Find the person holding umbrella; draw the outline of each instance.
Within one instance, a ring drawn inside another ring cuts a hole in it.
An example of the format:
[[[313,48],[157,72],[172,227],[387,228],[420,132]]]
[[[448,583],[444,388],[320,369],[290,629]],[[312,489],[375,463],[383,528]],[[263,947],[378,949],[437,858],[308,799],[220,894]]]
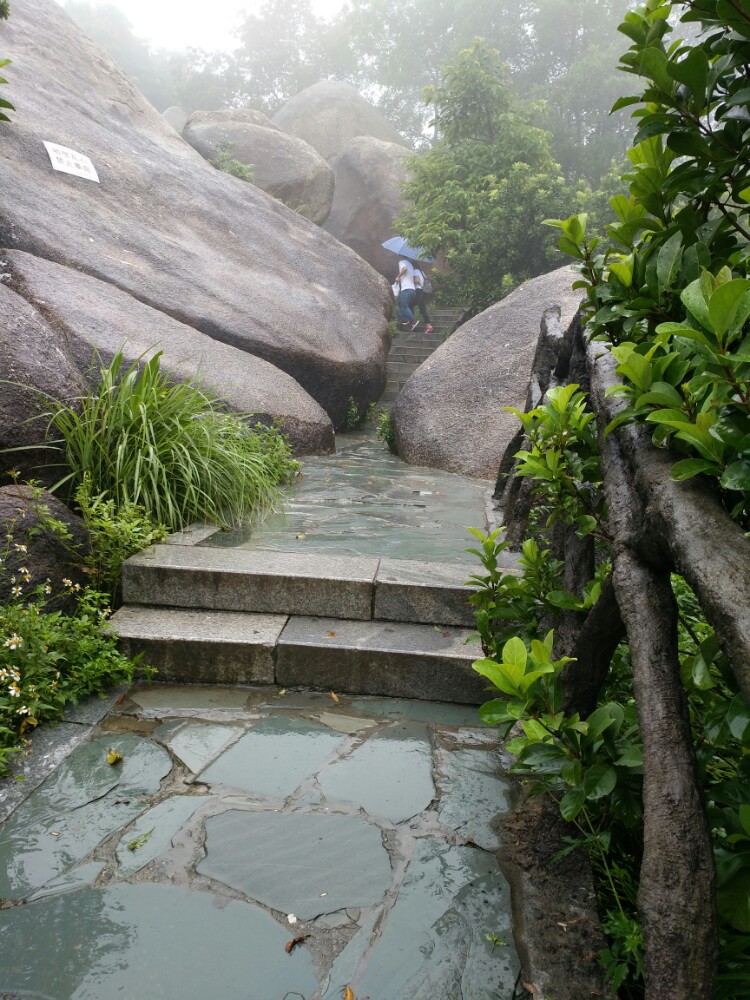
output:
[[[419,324],[411,307],[416,298],[416,291],[414,277],[414,267],[409,259],[405,258],[399,261],[399,272],[396,280],[401,288],[398,303],[399,322],[403,325],[408,325],[413,332]]]
[[[414,274],[415,270],[413,262],[417,262],[417,266],[421,263],[433,263],[436,258],[428,256],[420,247],[411,247],[404,237],[396,236],[384,242],[382,246],[400,256],[399,265],[399,271],[396,281],[401,290],[398,299],[399,320],[401,324],[410,326],[412,331],[420,325],[412,309],[412,305],[416,303],[418,296]],[[429,319],[422,307],[422,314],[429,326]],[[421,269],[418,274],[422,275]]]

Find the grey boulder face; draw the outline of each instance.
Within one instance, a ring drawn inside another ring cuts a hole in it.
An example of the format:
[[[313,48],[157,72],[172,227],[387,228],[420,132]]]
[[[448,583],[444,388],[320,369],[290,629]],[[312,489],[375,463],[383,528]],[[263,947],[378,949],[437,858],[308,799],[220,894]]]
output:
[[[40,469],[51,461],[49,453],[33,446],[45,444],[46,420],[37,418],[49,407],[48,397],[72,405],[85,390],[85,382],[70,353],[64,334],[4,282],[0,282],[0,472],[16,468],[25,479],[31,477],[51,485],[59,476],[59,469]],[[5,449],[31,449],[4,453]]]
[[[209,337],[140,302],[111,285],[67,267],[21,252],[11,251],[5,255],[15,280],[30,304],[23,303],[28,314],[36,305],[57,328],[65,331],[68,355],[82,372],[90,371],[95,351],[107,365],[117,351],[122,349],[126,365],[162,350],[161,371],[173,382],[192,380],[204,383],[232,411],[251,412],[264,424],[279,420],[298,455],[332,452],[334,445],[333,425],[326,413],[289,375],[265,361]],[[33,368],[26,373],[31,385],[44,389]],[[40,351],[28,340],[26,351],[35,357]]]
[[[184,138],[207,160],[215,159],[223,146],[229,157],[254,167],[253,183],[317,225],[325,221],[330,211],[334,189],[334,174],[328,164],[313,147],[297,137],[286,134],[260,113],[229,110],[217,112],[196,112],[189,119],[183,131]],[[266,121],[247,120],[253,116]]]
[[[576,316],[583,294],[570,288],[577,275],[567,266],[526,282],[502,300],[464,324],[413,373],[398,397],[391,413],[398,454],[408,462],[488,480],[495,480],[502,456],[521,425],[514,415],[503,411],[506,406],[525,409],[544,311],[559,306],[561,327],[565,330]]]
[[[350,250],[255,187],[212,168],[165,121],[102,50],[86,37],[54,0],[25,0],[3,27],[3,55],[13,60],[13,102],[19,110],[4,127],[0,153],[0,246],[22,250],[96,276],[158,310],[219,340],[266,360],[290,374],[320,403],[337,425],[343,425],[350,396],[362,405],[379,398],[384,382],[391,294],[385,282]],[[42,140],[73,148],[93,160],[101,183],[53,170]]]
[[[380,140],[406,146],[405,140],[381,112],[360,95],[356,89],[348,84],[336,81],[322,81],[296,94],[271,120],[286,132],[303,140],[312,146],[329,162],[342,152],[349,141],[358,136],[371,136]]]
[[[182,107],[174,105],[166,109],[162,114],[163,117],[176,131],[181,133],[188,119],[189,115]]]
[[[400,188],[409,176],[405,161],[412,152],[403,146],[362,135],[351,140],[333,162],[335,189],[332,209],[325,225],[326,230],[343,243],[350,247],[382,274],[392,281],[397,270],[398,259],[396,255],[384,249],[381,244],[394,235],[394,221],[406,206]]]

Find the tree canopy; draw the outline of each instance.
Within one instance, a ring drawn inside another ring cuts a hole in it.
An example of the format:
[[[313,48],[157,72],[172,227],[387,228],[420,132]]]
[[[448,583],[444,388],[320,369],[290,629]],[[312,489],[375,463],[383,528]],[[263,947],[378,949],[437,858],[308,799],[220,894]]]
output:
[[[125,17],[111,3],[94,8],[88,0],[68,0],[66,7],[87,33],[106,47],[160,111],[177,102],[188,111],[243,105],[271,114],[302,89],[324,78],[350,82],[374,102],[416,147],[427,147],[437,137],[427,129],[433,111],[423,97],[424,89],[439,85],[443,69],[479,36],[501,55],[521,99],[546,101],[552,152],[568,178],[584,177],[594,184],[627,146],[627,116],[610,116],[609,111],[619,92],[617,22],[633,0],[350,0],[331,22],[315,16],[309,0],[267,0],[258,13],[248,13],[238,35],[239,45],[233,52],[210,54],[194,50],[183,53],[155,52],[134,35]]]
[[[446,255],[448,267],[444,282],[473,314],[496,301],[521,280],[549,270],[554,251],[541,223],[553,205],[567,205],[571,194],[551,153],[549,133],[535,125],[535,106],[525,106],[518,100],[507,68],[497,52],[479,38],[446,67],[441,83],[428,92],[440,138],[430,151],[409,161],[412,175],[404,190],[410,204],[400,220],[400,228],[412,243]]]

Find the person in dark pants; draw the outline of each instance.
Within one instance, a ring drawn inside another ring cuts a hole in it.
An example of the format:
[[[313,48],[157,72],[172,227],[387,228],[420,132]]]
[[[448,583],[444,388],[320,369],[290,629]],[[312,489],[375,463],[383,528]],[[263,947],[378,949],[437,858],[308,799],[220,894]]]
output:
[[[426,277],[424,273],[419,267],[414,267],[413,274],[415,293],[414,308],[419,311],[426,325],[424,332],[429,333],[433,331],[433,327],[427,309],[427,294],[425,290],[426,281]]]
[[[397,279],[400,285],[400,295],[398,301],[398,308],[399,320],[402,326],[407,326],[414,331],[419,324],[412,310],[412,305],[415,300],[414,269],[410,260],[402,259],[399,263],[399,272]]]

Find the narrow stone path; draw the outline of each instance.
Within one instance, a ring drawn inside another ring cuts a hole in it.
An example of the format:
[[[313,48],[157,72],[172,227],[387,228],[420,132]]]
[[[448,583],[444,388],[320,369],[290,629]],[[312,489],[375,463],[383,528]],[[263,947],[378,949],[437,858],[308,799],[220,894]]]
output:
[[[473,541],[467,530],[468,526],[485,529],[493,484],[425,467],[409,465],[390,453],[370,426],[364,431],[338,435],[335,455],[304,458],[301,475],[279,513],[266,519],[262,524],[238,531],[216,532],[200,544],[231,548],[261,548],[301,553],[391,556],[395,559],[470,563],[474,558],[465,553]]]
[[[494,856],[500,845],[494,820],[506,808],[509,789],[495,732],[481,726],[472,707],[268,689],[157,686],[130,690],[92,733],[11,816],[0,835],[0,994],[13,998],[199,1000],[213,996],[242,1000],[338,1000],[348,987],[356,1000],[480,1000],[512,996],[519,967],[510,925],[509,889]]]
[[[468,645],[472,621],[465,581],[474,568],[466,526],[486,528],[487,484],[402,464],[370,433],[341,437],[336,456],[304,461],[303,476],[283,512],[250,532],[221,533],[198,527],[132,558],[123,570],[124,605],[111,620],[124,648],[157,666],[161,683],[124,692],[98,715],[96,704],[72,711],[58,731],[36,733],[26,788],[0,788],[0,912],[0,998],[53,1000],[341,1000],[491,1000],[514,997],[520,966],[513,935],[509,887],[499,867],[499,820],[509,805],[510,785],[497,732],[481,725],[475,707],[486,695],[472,664],[479,647]]]

